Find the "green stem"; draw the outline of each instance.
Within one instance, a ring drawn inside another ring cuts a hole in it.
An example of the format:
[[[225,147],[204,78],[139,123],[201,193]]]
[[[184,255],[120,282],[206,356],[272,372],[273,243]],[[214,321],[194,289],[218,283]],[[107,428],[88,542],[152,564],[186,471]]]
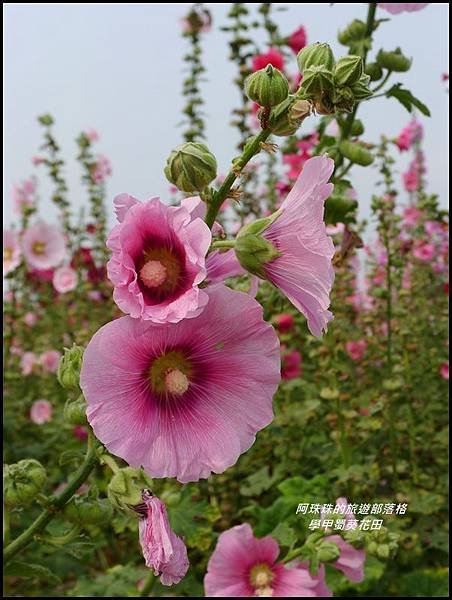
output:
[[[49,499],[49,505],[26,530],[8,545],[4,550],[4,559],[5,563],[11,560],[20,551],[31,543],[35,535],[44,530],[47,525],[56,515],[59,510],[64,506],[74,493],[88,477],[93,469],[97,461],[97,455],[96,453],[97,443],[91,431],[88,440],[88,446],[84,461],[74,475],[72,479],[61,493]]]
[[[103,454],[100,459],[100,462],[103,463],[109,467],[112,471],[115,474],[119,472],[120,468],[117,464],[114,458],[107,454]]]
[[[392,73],[393,72],[389,70],[386,75],[381,82],[381,83],[376,86],[372,91],[374,93],[382,88],[388,80]]]
[[[156,578],[152,571],[150,572],[142,589],[140,592],[140,597],[148,597],[153,588],[156,581]]]
[[[223,240],[219,241],[216,241],[211,244],[211,249],[227,249],[234,248],[235,244],[235,240]]]
[[[246,144],[245,148],[242,154],[234,163],[234,167],[230,171],[219,189],[214,194],[209,204],[206,216],[205,221],[210,228],[212,227],[216,217],[222,204],[226,200],[235,181],[252,157],[259,153],[261,149],[261,143],[267,139],[272,132],[268,129],[263,129],[253,140],[251,143]]]

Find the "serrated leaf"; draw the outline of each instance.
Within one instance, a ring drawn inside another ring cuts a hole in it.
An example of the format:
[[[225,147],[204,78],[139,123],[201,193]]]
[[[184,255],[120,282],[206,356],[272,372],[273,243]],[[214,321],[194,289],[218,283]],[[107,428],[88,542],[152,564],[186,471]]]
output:
[[[394,97],[411,113],[414,105],[420,112],[426,116],[431,116],[430,112],[427,106],[414,96],[410,91],[403,88],[401,83],[397,83],[390,88],[386,93],[387,98]]]

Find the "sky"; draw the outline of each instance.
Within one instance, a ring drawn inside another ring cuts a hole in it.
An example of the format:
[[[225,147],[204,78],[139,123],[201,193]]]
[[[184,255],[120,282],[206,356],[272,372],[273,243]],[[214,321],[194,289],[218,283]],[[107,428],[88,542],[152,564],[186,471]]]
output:
[[[49,4],[5,3],[4,8],[4,220],[7,225],[15,219],[11,197],[12,186],[34,173],[39,177],[40,216],[49,222],[56,221],[55,209],[49,199],[50,187],[43,174],[31,165],[31,157],[39,152],[42,132],[35,117],[50,112],[55,120],[55,136],[67,161],[65,169],[73,205],[77,208],[87,202],[81,183],[74,139],[82,131],[93,127],[100,132],[99,152],[110,157],[114,172],[108,183],[108,201],[113,225],[112,198],[118,193],[127,192],[143,200],[151,196],[169,197],[168,184],[163,172],[167,156],[183,140],[179,125],[183,100],[181,92],[184,73],[182,58],[188,43],[180,34],[180,21],[191,4]],[[376,30],[371,59],[381,47],[391,51],[398,46],[414,61],[411,70],[392,79],[401,83],[429,106],[432,116],[423,119],[429,191],[438,194],[442,205],[448,206],[448,85],[441,81],[441,74],[448,71],[448,3],[433,3],[421,11],[393,16],[378,8],[377,17],[391,19]],[[238,102],[238,92],[232,82],[236,66],[228,61],[227,34],[219,30],[227,21],[228,3],[206,4],[213,16],[213,29],[203,37],[204,62],[207,70],[203,91],[205,101],[207,144],[217,157],[220,173],[225,173],[236,153],[237,133],[230,125],[230,111]],[[337,32],[355,18],[365,19],[367,8],[364,3],[311,4],[307,3],[273,4],[285,9],[274,16],[282,34],[289,34],[301,24],[305,26],[310,42],[329,42],[337,57],[347,52],[336,40]],[[366,127],[364,141],[377,142],[382,133],[394,138],[411,117],[395,99],[380,98],[362,104],[358,112]],[[376,170],[354,166],[350,178],[358,193],[360,218],[370,218],[370,196],[378,191]],[[405,155],[397,165],[397,180],[407,166],[409,158]],[[247,3],[250,10],[256,11],[259,3]],[[263,32],[257,39],[265,48],[265,37]],[[292,71],[297,70],[294,58]]]

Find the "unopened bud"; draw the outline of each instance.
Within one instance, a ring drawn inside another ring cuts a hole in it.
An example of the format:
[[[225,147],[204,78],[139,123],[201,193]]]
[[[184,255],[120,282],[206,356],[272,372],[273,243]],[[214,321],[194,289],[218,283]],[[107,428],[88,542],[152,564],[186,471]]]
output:
[[[304,75],[306,70],[312,67],[322,67],[327,70],[332,71],[334,67],[335,61],[331,47],[326,43],[314,43],[303,48],[298,54],[297,61],[300,72]]]
[[[348,45],[353,42],[364,38],[366,31],[366,25],[362,20],[355,19],[342,31],[338,32],[338,41],[344,45]]]
[[[309,98],[314,98],[326,91],[331,93],[334,89],[334,79],[332,71],[322,66],[313,66],[308,68],[304,72],[303,79],[299,89],[299,93],[305,95]]]
[[[375,62],[366,64],[364,71],[366,73],[365,74],[369,75],[371,81],[377,81],[382,78],[383,74],[383,71],[381,67],[378,63]]]
[[[64,409],[63,416],[66,422],[72,425],[87,425],[86,410],[87,406],[83,395],[80,395],[76,400],[68,399],[65,404]]]
[[[113,516],[113,507],[107,499],[91,498],[84,496],[75,495],[64,508],[64,515],[68,521],[77,524],[84,526],[89,525],[100,525],[109,522]]]
[[[369,88],[370,78],[367,74],[363,74],[358,81],[351,86],[351,90],[352,90],[354,97],[356,101],[362,100],[368,98],[372,96],[372,92]]]
[[[266,107],[272,107],[277,105],[284,101],[287,97],[289,92],[289,84],[284,74],[280,71],[269,64],[266,68],[259,70],[249,76],[245,82],[245,92],[250,99],[256,102],[261,106]]]
[[[273,109],[270,115],[269,124],[269,128],[273,134],[281,137],[288,136],[295,134],[306,117],[309,116],[312,110],[312,106],[310,102],[306,100],[300,100],[293,96],[289,96],[289,98],[281,104]]]
[[[364,126],[361,120],[357,119],[356,118],[353,122],[350,132],[352,136],[356,137],[362,135],[364,132]]]
[[[133,510],[130,508],[141,503],[141,493],[143,489],[152,488],[152,480],[140,469],[135,469],[131,467],[126,467],[118,471],[111,479],[107,490],[108,498],[113,505],[123,510]]]
[[[6,505],[10,507],[27,505],[31,503],[36,496],[41,491],[46,479],[46,473],[44,468],[39,461],[32,459],[25,459],[11,465],[4,465],[3,472],[4,494],[4,501]]]
[[[215,157],[209,150],[205,144],[194,142],[187,142],[177,147],[170,155],[167,160],[167,165],[164,170],[167,179],[177,187],[180,191],[189,192],[201,191],[216,177],[217,169],[217,163]]]
[[[57,373],[57,377],[61,386],[69,390],[79,390],[80,369],[81,370],[84,349],[82,347],[74,345],[70,348],[64,348],[64,354],[60,360]]]
[[[334,95],[333,102],[335,109],[343,110],[347,112],[351,112],[355,104],[355,98],[353,93],[350,87],[345,86],[337,89],[336,90]]]
[[[335,66],[334,73],[335,81],[340,85],[350,85],[358,81],[363,72],[363,62],[361,56],[349,55],[339,59]]]
[[[348,140],[344,140],[339,144],[339,149],[342,155],[347,158],[353,163],[363,166],[367,166],[372,163],[374,159],[373,155],[360,144],[356,142],[352,142]]]
[[[322,542],[318,548],[316,555],[319,561],[323,563],[328,562],[332,562],[338,559],[340,555],[340,551],[338,546],[332,542]]]
[[[378,52],[376,60],[380,67],[384,68],[390,71],[399,72],[405,72],[409,70],[411,66],[412,61],[403,55],[401,49],[397,48],[394,52],[388,52],[381,50]]]

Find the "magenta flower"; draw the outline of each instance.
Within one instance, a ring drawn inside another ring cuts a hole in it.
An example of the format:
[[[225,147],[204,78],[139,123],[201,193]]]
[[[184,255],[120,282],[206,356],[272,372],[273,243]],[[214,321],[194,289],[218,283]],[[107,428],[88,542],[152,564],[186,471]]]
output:
[[[276,315],[275,319],[275,323],[278,330],[282,333],[286,333],[292,330],[295,322],[293,315],[286,313],[282,313],[284,314]]]
[[[58,293],[66,293],[75,289],[77,285],[77,274],[75,270],[68,266],[62,266],[55,270],[52,281],[53,285],[55,289]]]
[[[307,45],[307,36],[305,28],[301,26],[293,32],[289,37],[288,44],[292,50],[296,55],[301,50]]]
[[[186,547],[182,539],[175,534],[171,528],[168,518],[165,504],[147,490],[143,490],[142,495],[146,513],[139,521],[139,538],[145,560],[146,566],[154,570],[156,576],[160,575],[161,584],[169,586],[178,583],[185,575],[189,566]]]
[[[91,170],[91,177],[94,183],[102,183],[106,181],[107,177],[111,175],[112,171],[111,164],[108,158],[102,155],[97,157],[97,161]]]
[[[36,355],[32,352],[25,352],[21,357],[20,364],[22,375],[28,375],[32,373],[34,365],[38,363],[38,359]]]
[[[364,356],[367,344],[365,340],[361,339],[362,340],[352,341],[346,342],[345,347],[346,347],[346,351],[349,356],[352,360],[357,361],[361,360]]]
[[[57,371],[59,363],[61,357],[61,353],[55,350],[50,350],[41,354],[39,361],[44,370],[50,373],[54,373]]]
[[[447,361],[443,363],[440,368],[440,374],[443,379],[448,380],[449,380],[449,361]]]
[[[255,538],[250,525],[245,523],[234,527],[224,532],[220,535],[215,549],[209,561],[204,581],[205,595],[209,597],[247,597],[262,596],[285,597],[311,597],[320,596],[322,585],[320,579],[323,573],[320,569],[317,577],[311,576],[307,568],[299,563],[291,568],[277,561],[279,550],[278,542],[270,536],[259,539]]]
[[[413,256],[418,259],[425,262],[431,261],[435,255],[435,248],[434,244],[430,243],[426,243],[420,242],[422,243],[417,244],[413,250]]]
[[[394,15],[399,14],[405,12],[414,12],[422,9],[429,5],[429,3],[378,3],[378,7],[383,9]]]
[[[63,236],[56,226],[48,224],[42,221],[38,221],[26,230],[22,238],[22,247],[25,259],[30,267],[39,270],[46,270],[56,266],[64,259],[66,252],[65,242]]]
[[[420,141],[423,136],[423,129],[421,124],[414,118],[410,122],[400,133],[396,140],[396,144],[400,151],[406,151],[410,149],[414,143]]]
[[[52,417],[53,411],[52,405],[46,400],[41,399],[34,401],[30,410],[30,420],[36,424],[41,425],[47,422],[51,421]]]
[[[270,64],[274,67],[282,71],[284,67],[284,58],[278,49],[274,48],[270,48],[267,52],[254,56],[252,60],[252,70],[257,71],[264,68]]]
[[[412,206],[406,206],[403,211],[403,218],[404,224],[408,227],[415,227],[417,226],[422,215],[422,211],[417,208],[418,207]]]
[[[281,375],[282,379],[287,380],[294,379],[300,376],[302,372],[301,366],[302,358],[300,352],[296,350],[292,350],[288,352],[282,354],[282,358]]]
[[[161,325],[127,317],[120,318],[102,327],[91,340],[85,352],[80,381],[88,405],[87,417],[96,435],[109,450],[135,467],[142,466],[151,477],[175,477],[183,483],[208,477],[211,472],[220,473],[236,462],[239,456],[253,444],[256,432],[269,424],[273,420],[272,397],[280,380],[279,342],[273,328],[262,320],[262,307],[247,295],[218,284],[207,288],[209,301],[203,312],[196,318]]]
[[[13,271],[20,264],[21,252],[20,246],[17,234],[12,230],[3,230],[3,276],[4,276]]]
[[[175,322],[198,315],[208,301],[208,295],[197,287],[206,277],[205,257],[211,242],[211,232],[202,219],[193,216],[185,206],[168,207],[157,198],[152,198],[143,204],[125,193],[115,198],[116,213],[120,222],[112,231],[106,243],[114,254],[107,265],[108,275],[115,287],[113,297],[120,308],[134,318],[140,318],[158,323]]]

